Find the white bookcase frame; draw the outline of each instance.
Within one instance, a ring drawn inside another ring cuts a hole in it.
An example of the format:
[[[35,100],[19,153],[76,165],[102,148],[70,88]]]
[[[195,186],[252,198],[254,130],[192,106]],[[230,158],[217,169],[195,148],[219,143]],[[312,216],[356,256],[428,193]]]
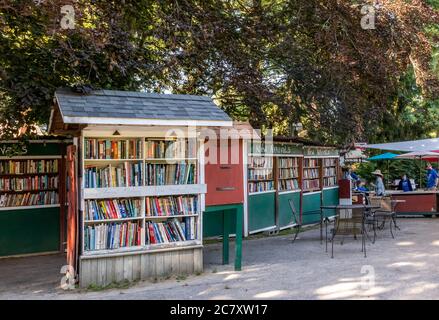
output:
[[[145,145],[147,139],[165,140],[165,130],[144,131],[140,128],[134,133],[131,127],[126,130],[122,127],[118,130],[120,135],[113,135],[114,130],[99,128],[83,130],[80,139],[80,157],[81,177],[79,183],[81,187],[80,196],[81,257],[101,257],[128,254],[179,250],[197,247],[202,247],[203,239],[202,213],[205,208],[205,195],[207,188],[204,182],[204,147],[196,132],[190,132],[185,135],[185,139],[192,138],[196,139],[196,158],[152,159],[146,158]],[[124,222],[126,221],[140,221],[142,227],[141,246],[133,246],[121,248],[89,251],[85,251],[84,231],[86,225],[115,222]],[[129,187],[95,188],[85,188],[84,169],[87,164],[107,164],[126,161],[142,163],[142,182],[143,186]],[[181,161],[196,161],[197,183],[193,184],[151,186],[146,186],[145,164],[154,162],[159,163],[170,160]],[[196,217],[197,239],[185,241],[146,245],[146,238],[145,227],[147,221],[158,221],[173,218]],[[114,199],[117,198],[140,198],[142,203],[141,216],[134,218],[110,219],[94,221],[85,220],[85,201],[92,199]],[[142,159],[85,159],[85,139],[106,139],[110,140],[142,139]],[[156,217],[146,217],[145,197],[150,196],[166,196],[169,195],[198,195],[198,213],[196,214]]]

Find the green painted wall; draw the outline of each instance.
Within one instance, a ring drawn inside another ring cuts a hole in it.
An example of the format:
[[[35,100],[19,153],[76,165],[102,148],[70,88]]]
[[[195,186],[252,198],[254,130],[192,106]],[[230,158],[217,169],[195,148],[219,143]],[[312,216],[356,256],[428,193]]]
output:
[[[6,211],[0,211],[0,256],[16,255],[52,251],[58,251],[60,245],[59,241],[60,237],[60,212],[59,208],[44,208],[42,209],[16,210]]]
[[[324,190],[322,192],[322,201],[323,205],[335,205],[339,204],[339,188],[334,188],[330,189]],[[335,216],[335,210],[328,209],[324,209],[323,212],[325,217]]]
[[[250,195],[248,197],[248,227],[250,232],[270,227],[276,225],[275,216],[275,202],[276,192],[269,192],[271,193],[266,193]]]
[[[237,209],[239,210],[243,210],[243,204],[231,204],[233,205],[211,206],[207,206],[205,212],[203,212],[203,237],[213,237],[222,236],[223,232],[223,223],[224,211],[229,210],[233,210]],[[229,220],[228,230],[236,230],[236,220],[231,218],[231,221]]]
[[[320,221],[321,194],[319,191],[319,193],[303,194],[303,201],[302,224],[309,224],[316,223]]]
[[[296,210],[297,217],[300,222],[300,192],[293,193],[279,194],[278,202],[279,226],[281,228],[289,225],[295,222],[289,202],[290,199],[292,199],[294,203],[294,206]]]

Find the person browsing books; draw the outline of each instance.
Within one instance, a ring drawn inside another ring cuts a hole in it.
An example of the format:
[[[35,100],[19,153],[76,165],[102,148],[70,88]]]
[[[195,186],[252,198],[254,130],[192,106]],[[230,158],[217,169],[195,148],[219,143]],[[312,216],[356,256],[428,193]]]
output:
[[[383,175],[379,169],[378,169],[371,173],[375,176],[376,179],[374,184],[375,188],[376,196],[384,196],[385,192],[385,189],[383,181]]]
[[[408,177],[405,173],[401,178],[400,182],[399,180],[398,190],[401,190],[405,192],[412,191],[413,191],[410,179]]]
[[[430,163],[428,163],[427,166],[427,190],[436,190],[436,189],[438,182],[438,174],[436,170],[434,169]]]

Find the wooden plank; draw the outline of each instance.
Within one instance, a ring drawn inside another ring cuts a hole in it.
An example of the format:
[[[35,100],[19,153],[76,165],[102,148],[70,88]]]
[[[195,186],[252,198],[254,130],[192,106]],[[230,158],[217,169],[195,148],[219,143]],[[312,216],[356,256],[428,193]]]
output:
[[[203,252],[202,248],[195,248],[197,249],[193,249],[194,270],[194,273],[199,273],[203,272]]]
[[[141,255],[135,255],[133,256],[132,257],[132,268],[133,266],[132,273],[132,280],[140,280],[141,276]]]
[[[155,277],[159,278],[164,276],[164,257],[163,253],[156,253],[155,255],[154,253],[155,259]]]
[[[114,258],[107,258],[106,261],[106,285],[108,285],[114,282],[116,282],[116,276],[115,269],[116,259]]]
[[[177,275],[175,274],[180,274],[180,252],[182,251],[173,251],[175,252],[171,252],[171,270],[172,274]]]
[[[132,281],[133,273],[133,269],[132,265],[133,261],[133,256],[125,256],[123,259],[123,279],[125,280]]]
[[[186,250],[180,252],[180,272],[182,275],[186,275],[192,273],[193,273],[193,250]]]
[[[106,260],[108,259],[102,258],[100,259],[96,259],[97,269],[97,284],[100,286],[105,286],[106,284]]]
[[[90,285],[91,281],[91,261],[93,260],[81,260],[80,275],[80,286],[84,288],[88,287]]]
[[[142,254],[141,257],[141,264],[140,269],[141,267],[140,279],[142,280],[146,280],[150,278],[151,277],[150,268],[150,254]]]
[[[124,257],[122,256],[120,257],[116,257],[111,259],[115,259],[115,282],[119,282],[123,281],[124,277]]]
[[[163,256],[163,276],[166,277],[170,276],[172,273],[172,253],[170,252],[165,252],[160,254]]]

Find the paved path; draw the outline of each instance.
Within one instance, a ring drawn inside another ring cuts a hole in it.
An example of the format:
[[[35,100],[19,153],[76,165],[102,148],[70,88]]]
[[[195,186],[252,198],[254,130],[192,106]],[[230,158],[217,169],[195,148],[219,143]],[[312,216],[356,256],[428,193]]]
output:
[[[274,299],[439,299],[439,219],[405,219],[400,221],[401,230],[397,234],[397,238],[393,240],[388,232],[382,233],[375,244],[368,244],[368,257],[364,258],[360,251],[362,243],[348,238],[343,245],[336,243],[335,250],[335,258],[331,259],[324,246],[320,244],[318,230],[306,231],[292,245],[287,236],[271,237],[244,241],[243,250],[243,272],[234,272],[232,266],[219,266],[221,257],[220,244],[208,245],[205,254],[205,272],[201,275],[178,280],[174,278],[157,283],[141,282],[129,288],[90,292],[73,291],[68,293],[54,287],[24,292],[22,288],[6,290],[0,290],[0,299],[14,298],[71,299],[259,299],[263,298]],[[375,284],[371,282],[369,276],[375,273]]]

